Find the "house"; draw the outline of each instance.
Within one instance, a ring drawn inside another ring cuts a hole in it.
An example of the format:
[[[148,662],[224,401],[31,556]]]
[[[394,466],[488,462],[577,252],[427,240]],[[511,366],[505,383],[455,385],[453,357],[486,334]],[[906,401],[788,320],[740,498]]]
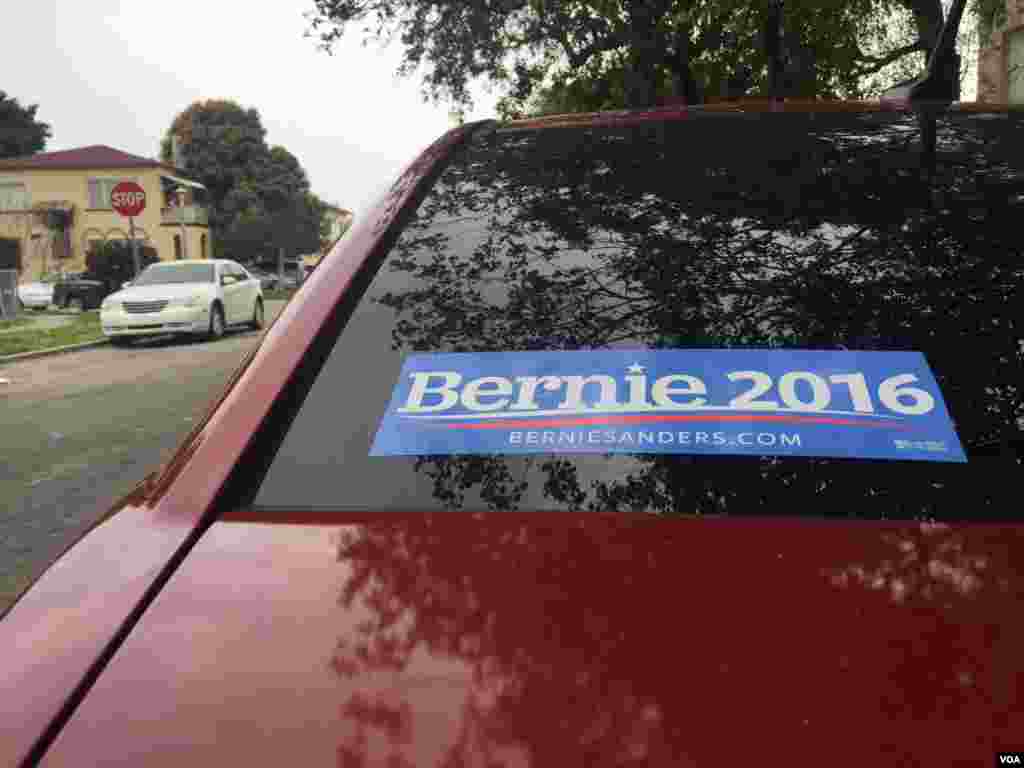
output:
[[[981,102],[1008,104],[1024,104],[1024,0],[1001,0],[992,16],[979,20],[978,82],[977,99]]]
[[[325,216],[329,223],[329,228],[326,240],[330,243],[330,247],[347,231],[353,219],[353,213],[349,210],[332,205],[327,205]]]
[[[102,145],[91,146],[0,160],[0,237],[18,243],[19,283],[37,279],[44,273],[84,271],[86,252],[97,242],[129,239],[129,221],[111,209],[111,190],[119,181],[130,180],[141,184],[147,195],[146,209],[134,219],[135,236],[140,244],[155,248],[160,259],[209,258],[212,246],[208,223],[208,211],[201,203],[206,188],[186,178],[173,166]]]
[[[305,266],[314,267],[319,261],[334,245],[349,228],[354,217],[353,213],[347,209],[332,205],[326,205],[325,217],[328,223],[327,233],[325,239],[328,244],[322,253],[304,255],[300,258]]]

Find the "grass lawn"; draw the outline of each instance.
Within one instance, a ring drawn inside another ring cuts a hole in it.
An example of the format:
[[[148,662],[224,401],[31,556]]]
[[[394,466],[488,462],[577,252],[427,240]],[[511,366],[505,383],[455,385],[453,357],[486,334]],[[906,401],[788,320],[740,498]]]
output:
[[[57,328],[43,329],[28,327],[24,330],[0,334],[0,357],[31,351],[35,351],[98,340],[103,338],[98,311],[83,312],[63,326]]]
[[[14,319],[0,320],[0,333],[10,329],[32,324],[32,318],[19,317]]]

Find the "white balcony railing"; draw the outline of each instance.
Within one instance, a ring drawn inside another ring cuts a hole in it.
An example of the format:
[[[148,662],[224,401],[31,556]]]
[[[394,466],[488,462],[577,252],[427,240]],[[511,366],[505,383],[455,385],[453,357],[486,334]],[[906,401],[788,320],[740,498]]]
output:
[[[208,225],[208,212],[207,208],[197,205],[187,205],[182,207],[177,207],[163,208],[161,211],[161,218],[162,224],[185,224]]]

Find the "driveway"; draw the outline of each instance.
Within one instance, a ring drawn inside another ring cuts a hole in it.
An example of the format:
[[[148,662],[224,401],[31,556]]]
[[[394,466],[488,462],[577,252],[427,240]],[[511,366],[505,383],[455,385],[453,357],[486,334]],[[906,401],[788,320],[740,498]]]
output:
[[[103,347],[0,366],[0,406],[0,609],[115,501],[171,455],[247,353],[260,342],[262,332],[235,332],[216,342],[164,339],[142,342],[128,348]],[[277,316],[285,302],[267,301],[267,321]]]

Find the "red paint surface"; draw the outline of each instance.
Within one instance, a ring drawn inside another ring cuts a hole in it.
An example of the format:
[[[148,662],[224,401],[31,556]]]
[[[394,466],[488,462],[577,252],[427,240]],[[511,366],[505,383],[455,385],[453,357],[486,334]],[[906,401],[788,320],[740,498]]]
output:
[[[187,534],[187,526],[153,522],[142,509],[130,507],[99,526],[51,567],[0,623],[0,751],[0,765],[16,766],[52,718]]]
[[[1024,729],[1024,622],[1021,611],[1024,526],[956,526],[798,521],[783,519],[673,519],[631,515],[490,513],[382,514],[370,523],[320,514],[317,522],[297,523],[304,516],[234,515],[212,527],[157,599],[56,741],[44,766],[108,765],[489,766],[726,765],[739,754],[773,765],[818,766],[986,765],[997,748],[1017,744]]]
[[[0,766],[16,765],[23,759],[163,569],[211,509],[215,497],[250,439],[351,279],[423,176],[472,126],[450,131],[411,164],[377,205],[325,259],[269,329],[260,346],[244,362],[169,463],[112,511],[108,521],[96,528],[46,571],[0,622]]]

